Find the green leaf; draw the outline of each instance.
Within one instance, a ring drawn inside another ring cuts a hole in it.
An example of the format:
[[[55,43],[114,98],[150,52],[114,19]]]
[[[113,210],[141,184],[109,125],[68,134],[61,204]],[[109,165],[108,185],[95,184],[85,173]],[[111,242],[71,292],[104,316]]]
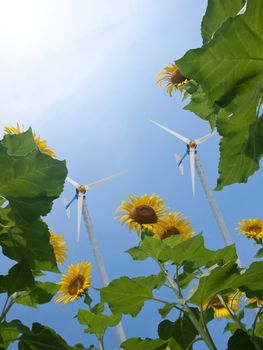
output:
[[[95,305],[91,308],[91,312],[95,314],[98,314],[103,312],[105,308],[104,305],[104,303],[99,303]]]
[[[189,348],[189,350],[193,348],[189,346],[198,334],[195,328],[191,322],[187,317],[180,317],[174,322],[167,320],[165,320],[160,323],[158,327],[158,334],[161,339],[168,340],[173,337],[172,345],[176,346],[176,350],[184,350]]]
[[[28,330],[28,328],[22,324],[19,320],[14,320],[10,322],[5,322],[5,321],[0,324],[0,349],[8,349],[9,344],[17,339],[19,334]]]
[[[188,287],[188,286],[192,281],[192,280],[196,278],[196,274],[194,273],[189,273],[184,271],[184,272],[179,275],[177,281],[181,289],[184,289]]]
[[[210,251],[204,247],[204,240],[202,235],[197,235],[189,239],[178,244],[171,249],[166,248],[162,250],[160,254],[160,258],[162,261],[166,261],[170,260],[177,265],[181,265],[186,262],[189,263],[189,262],[198,267],[198,266],[205,265],[208,260],[210,255]]]
[[[218,180],[216,189],[220,191],[224,186],[240,182],[246,183],[248,179],[255,171],[259,169],[259,161],[263,152],[263,143],[262,139],[263,127],[263,117],[257,118],[255,112],[255,106],[247,102],[247,105],[238,114],[234,114],[231,118],[223,116],[217,119],[217,127],[219,132],[223,137],[220,142],[220,155],[219,172],[220,176]]]
[[[67,172],[64,161],[59,161],[41,153],[36,149],[23,156],[8,155],[12,143],[12,155],[20,152],[19,144],[28,144],[29,133],[25,133],[18,135],[13,135],[12,138],[7,138],[8,149],[0,143],[0,165],[1,169],[0,178],[0,194],[8,200],[16,215],[22,216],[30,221],[37,218],[41,215],[47,215],[51,209],[53,200],[58,198],[63,188],[64,182]],[[14,141],[19,138],[18,146]],[[12,139],[13,143],[9,142]]]
[[[236,284],[238,284],[238,288],[241,290],[246,292],[249,297],[257,296],[262,296],[263,284],[263,262],[255,262],[250,265],[250,266],[245,272],[240,275],[236,281]]]
[[[261,248],[261,250],[260,248],[254,257],[255,258],[262,258],[263,256],[263,248]]]
[[[263,336],[263,315],[262,312],[257,322],[255,330],[255,335],[262,338]]]
[[[6,227],[0,227],[0,245],[2,246],[3,252],[7,257],[17,261],[27,261],[32,270],[39,270],[57,272],[59,271],[56,262],[52,246],[50,245],[49,240],[50,235],[46,224],[40,219],[33,221],[27,221],[17,217],[13,217],[10,206],[0,210],[0,219],[4,216],[4,220],[8,217],[9,221],[5,221]]]
[[[263,44],[263,35],[261,21],[263,14],[263,1],[249,0],[247,7],[247,11],[242,15],[227,19],[209,42],[200,49],[190,50],[181,59],[176,62],[183,75],[190,77],[200,84],[208,98],[210,105],[216,104],[227,112],[217,118],[217,128],[222,137],[220,149],[221,153],[219,168],[220,177],[218,181],[217,189],[236,182],[246,182],[249,176],[258,169],[263,150],[262,132],[263,128],[262,118],[258,118],[256,112],[260,96],[262,96],[263,64],[263,54],[261,48]]]
[[[167,341],[165,341],[161,339],[153,339],[145,338],[147,339],[135,338],[130,338],[121,344],[121,348],[125,350],[161,350],[166,348],[167,346]]]
[[[31,127],[25,132],[20,134],[14,135],[8,135],[10,134],[5,135],[2,142],[3,146],[7,149],[7,154],[11,156],[24,156],[33,151],[36,151],[38,148],[34,140]]]
[[[156,260],[166,261],[167,259],[162,260],[164,259],[161,256],[164,251],[166,251],[167,246],[165,240],[162,241],[162,240],[155,239],[154,237],[148,237],[146,236],[142,242],[141,242],[139,247],[141,251],[147,255],[147,256],[152,258]]]
[[[126,251],[133,259],[134,260],[140,260],[138,261],[144,260],[148,258],[148,254],[147,254],[144,252],[138,247],[133,247]]]
[[[217,267],[211,270],[209,274],[206,273],[203,277],[200,278],[199,282],[196,287],[196,289],[193,293],[189,299],[190,302],[199,306],[200,306],[212,299],[216,295],[228,290],[229,289],[237,288],[238,283],[238,279],[240,275],[237,265],[232,263],[225,264],[227,265]]]
[[[140,311],[143,306],[145,301],[150,300],[153,298],[152,290],[158,288],[165,283],[165,277],[162,273],[158,275],[153,275],[146,277],[138,277],[134,278],[122,277],[119,279],[114,280],[106,287],[101,290],[101,300],[108,303],[110,308],[113,313],[120,313],[129,314],[135,317]]]
[[[224,332],[228,332],[227,331],[231,332],[231,334],[234,334],[238,328],[239,329],[240,329],[240,325],[238,323],[228,322],[224,329]],[[241,324],[245,327],[247,326],[243,323]]]
[[[228,342],[228,346],[227,350],[253,350],[257,350],[257,349],[251,340],[251,337],[241,329],[237,329],[235,333],[230,338]],[[263,341],[261,338],[255,337],[254,338],[260,349],[261,348],[263,347]]]
[[[162,318],[166,317],[177,304],[175,303],[168,303],[166,304],[161,308],[158,309],[159,314],[163,317]]]
[[[216,122],[217,116],[220,110],[219,106],[210,103],[207,96],[201,87],[199,87],[197,91],[193,93],[191,97],[191,101],[184,107],[185,110],[189,110],[199,116],[200,118],[209,122],[212,129],[214,129],[216,125]]]
[[[166,261],[169,260],[164,257],[168,255],[172,248],[182,242],[182,238],[180,235],[176,236],[170,237],[164,240],[159,240],[155,239],[152,235],[146,235],[140,243],[138,247],[133,247],[126,252],[129,253],[134,260],[144,260],[148,258],[152,258],[156,260]]]
[[[29,288],[24,292],[18,295],[20,296],[16,298],[16,303],[36,308],[39,304],[44,304],[49,302],[57,292],[59,288],[59,285],[51,282],[35,282],[35,284],[30,288]]]
[[[211,255],[210,255],[208,263],[205,265],[209,267],[216,263],[220,265],[227,264],[225,263],[232,262],[236,262],[238,258],[235,246],[234,244],[233,244],[217,250],[215,251],[211,251]]]
[[[87,291],[84,298],[85,305],[86,304],[90,306],[92,302],[92,299],[88,293]]]
[[[29,287],[31,287],[34,283],[34,278],[30,269],[27,263],[23,262],[24,263],[21,262],[13,266],[9,271],[7,276],[0,276],[0,282],[1,286],[0,293],[7,292],[10,297],[13,293],[25,290]]]
[[[79,310],[78,313],[77,317],[80,324],[88,325],[88,328],[85,329],[85,332],[103,335],[108,327],[112,327],[118,325],[121,320],[121,316],[120,314],[116,314],[108,315],[98,314],[85,310]]]
[[[228,17],[236,16],[244,4],[244,0],[219,0],[221,1],[215,0],[209,0],[206,12],[204,17],[203,17],[201,29],[202,34],[203,42],[204,43],[208,42],[216,31]]]
[[[19,350],[68,350],[73,349],[65,341],[62,337],[60,337],[53,329],[44,326],[38,323],[33,323],[31,331],[23,334],[20,338],[19,345]]]

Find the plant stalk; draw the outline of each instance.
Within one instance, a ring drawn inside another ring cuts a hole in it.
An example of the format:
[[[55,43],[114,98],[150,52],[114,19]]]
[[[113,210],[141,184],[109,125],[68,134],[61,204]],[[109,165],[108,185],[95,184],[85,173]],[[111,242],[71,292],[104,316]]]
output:
[[[188,316],[191,321],[206,344],[210,350],[217,350],[215,346],[211,341],[209,337],[203,327],[199,322],[190,307],[185,303],[184,306],[184,311]],[[159,265],[163,273],[164,273],[171,288],[175,293],[178,298],[181,298],[182,296],[179,291],[173,280],[172,280],[167,271],[159,261],[158,263]]]

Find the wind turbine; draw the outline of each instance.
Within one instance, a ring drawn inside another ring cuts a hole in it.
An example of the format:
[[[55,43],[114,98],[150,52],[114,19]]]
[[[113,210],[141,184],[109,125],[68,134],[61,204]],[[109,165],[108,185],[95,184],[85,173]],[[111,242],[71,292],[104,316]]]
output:
[[[124,171],[116,174],[96,181],[87,185],[82,185],[78,183],[72,179],[68,177],[66,179],[67,182],[74,186],[76,190],[76,194],[70,202],[64,201],[67,214],[68,218],[70,217],[70,205],[77,199],[77,240],[79,241],[80,236],[80,232],[81,216],[83,218],[89,238],[93,252],[94,257],[98,268],[103,287],[106,287],[109,283],[109,279],[103,258],[101,254],[96,236],[86,202],[86,194],[88,190],[93,189],[118,177],[124,174]],[[127,339],[126,338],[123,327],[120,322],[116,327],[117,336],[120,344]]]
[[[185,153],[182,158],[175,153],[175,158],[180,171],[183,175],[183,166],[182,162],[187,155],[189,155],[190,167],[192,184],[193,196],[195,196],[195,169],[200,179],[200,181],[210,206],[220,230],[223,239],[226,245],[230,245],[234,243],[225,223],[224,219],[220,210],[217,204],[212,191],[208,184],[206,177],[199,158],[197,156],[197,146],[208,140],[208,139],[217,134],[217,132],[215,131],[200,138],[195,140],[191,140],[168,128],[152,120],[149,120],[154,124],[172,135],[186,144],[187,148]]]

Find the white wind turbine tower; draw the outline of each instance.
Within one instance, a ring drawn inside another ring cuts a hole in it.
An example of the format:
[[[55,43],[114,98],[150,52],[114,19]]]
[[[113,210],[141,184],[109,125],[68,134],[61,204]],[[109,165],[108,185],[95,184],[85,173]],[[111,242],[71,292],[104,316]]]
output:
[[[216,134],[217,132],[215,131],[196,140],[191,140],[164,126],[154,121],[149,120],[154,124],[172,135],[186,144],[187,149],[183,157],[181,157],[175,154],[175,158],[177,162],[180,171],[183,175],[183,167],[182,162],[185,157],[189,154],[190,167],[192,184],[193,196],[195,196],[195,168],[198,175],[206,196],[216,220],[220,230],[223,239],[226,245],[230,245],[234,243],[225,223],[224,219],[220,210],[217,204],[212,191],[208,184],[204,171],[201,165],[200,159],[197,156],[197,146],[201,144]]]
[[[103,258],[101,254],[96,236],[88,209],[87,205],[85,200],[87,191],[95,188],[120,176],[124,174],[124,172],[122,172],[99,180],[95,182],[91,183],[87,185],[82,185],[68,177],[65,180],[74,186],[76,190],[76,194],[70,202],[66,200],[64,201],[67,214],[68,218],[70,217],[70,206],[74,200],[77,200],[77,239],[79,242],[80,234],[81,216],[83,218],[89,238],[93,253],[99,272],[101,280],[103,287],[106,287],[109,283],[109,279]],[[116,327],[117,336],[120,344],[126,339],[123,327],[120,322]]]

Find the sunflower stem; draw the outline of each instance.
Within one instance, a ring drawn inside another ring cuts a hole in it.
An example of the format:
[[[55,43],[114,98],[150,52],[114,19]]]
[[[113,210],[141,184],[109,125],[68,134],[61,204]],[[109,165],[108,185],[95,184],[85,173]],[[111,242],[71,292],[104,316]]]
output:
[[[204,312],[202,304],[200,308],[201,314],[201,319],[204,329],[205,329],[208,336],[213,344],[215,345],[210,333],[208,328],[207,325]]]
[[[183,312],[187,315],[202,338],[210,350],[217,350],[214,344],[210,339],[203,326],[198,320],[193,312],[189,306],[185,302]],[[182,295],[178,289],[174,282],[171,278],[161,262],[158,262],[160,268],[165,275],[169,284],[171,288],[179,299],[181,299]]]
[[[9,295],[8,297],[7,295],[7,298],[4,305],[2,312],[0,316],[0,323],[7,318],[6,317],[6,316],[9,311],[15,302],[15,297],[11,296],[11,300]]]
[[[234,322],[236,322],[239,326],[239,328],[243,330],[249,337],[251,341],[257,350],[261,350],[253,336],[252,336],[248,333],[246,329],[242,323],[235,314],[232,310],[224,300],[222,296],[218,294],[217,296],[222,304],[228,311],[230,315]]]
[[[253,337],[255,336],[255,332],[257,323],[257,321],[263,309],[263,304],[259,309],[256,315],[255,319],[253,323],[252,331],[252,335]]]
[[[104,347],[103,336],[98,334],[97,337],[99,345],[99,349],[102,350],[104,350]]]
[[[1,323],[3,319],[4,319],[6,314],[5,311],[7,305],[9,300],[9,295],[7,295],[7,297],[3,307],[2,312],[0,317],[0,321]]]
[[[158,298],[153,297],[152,300],[165,304],[169,304],[170,302],[165,301]],[[183,309],[176,305],[172,306],[181,312],[183,312]]]

